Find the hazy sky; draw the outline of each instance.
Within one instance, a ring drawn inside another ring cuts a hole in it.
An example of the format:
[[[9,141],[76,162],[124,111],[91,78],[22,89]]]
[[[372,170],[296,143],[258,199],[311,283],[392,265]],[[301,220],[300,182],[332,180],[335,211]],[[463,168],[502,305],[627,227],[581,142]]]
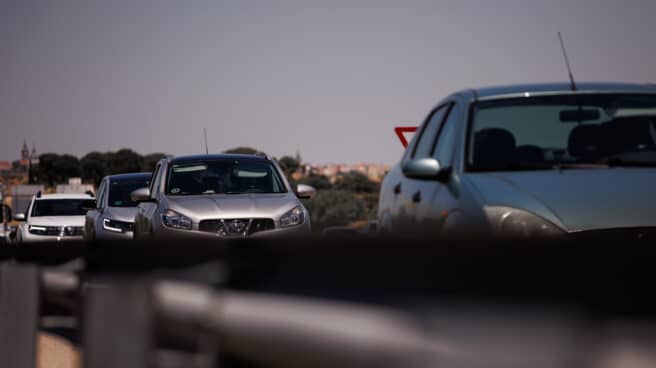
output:
[[[246,1],[134,1],[0,0],[0,159],[16,159],[24,138],[42,152],[72,153],[79,156],[94,150],[105,151],[128,147],[141,153],[160,152],[175,154],[203,153],[202,128],[207,127],[210,150],[216,152],[236,146],[254,146],[275,156],[297,152],[310,162],[396,162],[403,149],[392,131],[395,124],[419,122],[440,98],[452,91],[469,87],[526,82],[563,81],[566,77],[556,33],[563,32],[577,80],[596,81],[656,82],[656,0],[426,1]]]

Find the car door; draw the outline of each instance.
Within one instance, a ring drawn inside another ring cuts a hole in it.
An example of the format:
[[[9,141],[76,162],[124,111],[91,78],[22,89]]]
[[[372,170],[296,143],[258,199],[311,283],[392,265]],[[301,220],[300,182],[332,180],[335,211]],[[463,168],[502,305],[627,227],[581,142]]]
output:
[[[395,204],[395,214],[394,225],[395,229],[411,231],[416,227],[417,208],[428,195],[433,193],[434,187],[434,183],[430,181],[414,179],[401,175],[399,183],[393,184],[394,192],[397,198]],[[414,145],[407,150],[401,163],[401,168],[406,161],[422,158],[430,158],[434,150],[435,140],[444,119],[452,105],[447,103],[441,104],[431,112],[417,134],[413,139]]]
[[[148,201],[139,203],[136,217],[135,218],[135,230],[134,232],[135,236],[147,235],[151,233],[153,219],[157,212],[158,205],[157,201],[164,169],[162,161],[157,164],[151,179],[149,188],[150,192],[150,200]]]
[[[96,206],[94,209],[87,211],[85,218],[85,224],[84,233],[85,239],[89,240],[93,240],[95,237],[95,232],[96,226],[101,226],[103,208],[105,195],[107,191],[108,186],[106,178],[101,183],[97,191]]]
[[[422,193],[423,199],[418,205],[416,213],[416,223],[424,229],[431,231],[440,229],[443,222],[450,212],[457,208],[457,189],[451,173],[451,177],[446,182],[441,182],[436,180],[424,181],[424,189]],[[463,126],[462,122],[463,118],[463,105],[461,101],[453,100],[450,103],[449,113],[445,117],[435,139],[435,143],[431,151],[430,157],[437,159],[440,164],[440,167],[448,169],[453,168],[456,151],[462,132]]]

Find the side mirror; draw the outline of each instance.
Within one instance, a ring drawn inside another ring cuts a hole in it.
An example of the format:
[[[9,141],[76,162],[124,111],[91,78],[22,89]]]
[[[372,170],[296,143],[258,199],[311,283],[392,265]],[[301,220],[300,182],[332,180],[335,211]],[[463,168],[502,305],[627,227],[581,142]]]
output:
[[[131,199],[132,201],[137,203],[150,201],[151,200],[150,196],[150,192],[149,188],[145,187],[133,191],[131,194]]]
[[[402,169],[404,175],[409,178],[424,180],[434,180],[442,182],[448,182],[452,171],[450,167],[442,168],[438,160],[433,158],[422,158],[410,160],[404,163]]]
[[[316,190],[314,187],[304,184],[299,184],[297,187],[297,191],[296,191],[298,199],[299,198],[311,198],[316,194]]]
[[[14,219],[15,221],[19,221],[21,222],[26,220],[25,214],[23,213],[19,213],[14,215]]]

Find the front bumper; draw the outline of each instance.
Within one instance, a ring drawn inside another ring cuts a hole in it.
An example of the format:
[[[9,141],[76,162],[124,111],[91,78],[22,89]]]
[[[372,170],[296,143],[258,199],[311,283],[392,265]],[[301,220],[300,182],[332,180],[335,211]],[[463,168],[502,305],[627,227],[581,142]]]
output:
[[[64,236],[42,235],[38,235],[32,234],[28,232],[24,232],[22,235],[21,240],[23,243],[44,242],[55,242],[74,241],[78,241],[83,240],[83,236]]]

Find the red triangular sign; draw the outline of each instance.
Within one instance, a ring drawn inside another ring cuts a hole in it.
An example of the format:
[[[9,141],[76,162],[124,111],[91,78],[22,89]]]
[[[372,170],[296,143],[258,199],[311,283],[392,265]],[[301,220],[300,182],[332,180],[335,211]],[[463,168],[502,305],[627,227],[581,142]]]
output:
[[[400,127],[395,127],[394,130],[404,148],[407,148],[408,142],[408,141],[405,136],[404,133],[415,133],[418,127],[414,126],[402,126]]]

